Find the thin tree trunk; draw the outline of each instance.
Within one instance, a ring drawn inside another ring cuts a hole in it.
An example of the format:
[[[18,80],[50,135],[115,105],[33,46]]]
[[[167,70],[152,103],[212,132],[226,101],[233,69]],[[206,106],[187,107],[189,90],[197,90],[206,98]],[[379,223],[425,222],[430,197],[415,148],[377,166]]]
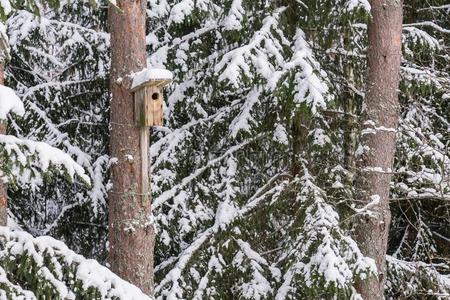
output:
[[[109,12],[109,22],[111,37],[111,87],[112,91],[110,153],[117,161],[112,167],[111,174],[113,186],[112,190],[109,194],[109,261],[112,269],[116,274],[138,286],[146,293],[151,294],[153,289],[153,264],[154,230],[151,220],[151,202],[149,196],[145,202],[141,196],[142,192],[141,179],[145,170],[141,169],[140,130],[134,123],[134,107],[133,96],[130,92],[130,80],[127,76],[146,67],[145,26],[145,12],[146,0],[118,0],[117,4],[123,12],[110,5]]]
[[[7,226],[7,212],[8,208],[7,201],[7,188],[6,183],[4,183],[0,178],[0,226]],[[5,60],[1,58],[0,63],[0,85],[4,85],[4,74]],[[6,120],[0,120],[0,134],[6,134],[6,129],[7,125]]]
[[[368,51],[368,66],[367,89],[363,112],[361,139],[361,152],[357,162],[359,175],[356,180],[357,196],[357,205],[365,205],[370,202],[379,203],[371,207],[372,216],[368,215],[358,218],[355,230],[355,237],[363,254],[375,259],[379,275],[357,283],[355,287],[365,300],[377,300],[384,299],[383,291],[386,278],[385,258],[386,254],[389,228],[391,217],[388,199],[395,151],[396,135],[400,111],[397,92],[399,84],[399,71],[401,55],[402,9],[402,0],[370,0],[372,17],[368,27],[369,44]]]
[[[344,163],[345,167],[348,171],[346,181],[347,184],[353,184],[356,170],[356,163],[355,154],[357,146],[358,131],[357,120],[354,116],[356,115],[357,97],[354,92],[347,88],[348,90],[344,92],[345,101],[343,107],[345,113],[344,120],[345,123],[344,128],[344,139],[343,143],[344,149]],[[350,64],[346,64],[344,69],[347,80],[349,83],[355,85],[353,70],[353,66]]]

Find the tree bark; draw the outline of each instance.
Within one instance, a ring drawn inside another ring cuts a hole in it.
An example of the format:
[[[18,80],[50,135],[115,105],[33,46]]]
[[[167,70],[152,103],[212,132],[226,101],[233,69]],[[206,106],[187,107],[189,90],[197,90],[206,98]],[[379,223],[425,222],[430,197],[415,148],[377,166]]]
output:
[[[401,54],[402,13],[402,0],[370,0],[372,17],[368,27],[369,46],[368,51],[368,70],[365,102],[363,108],[361,143],[357,160],[358,174],[356,181],[356,200],[358,205],[366,205],[371,202],[379,203],[370,207],[371,213],[357,219],[355,230],[355,237],[363,254],[374,259],[378,269],[378,275],[356,283],[356,289],[365,300],[377,300],[384,299],[383,291],[386,278],[385,258],[386,254],[389,228],[391,217],[389,205],[389,191],[395,151],[396,135],[400,111],[397,92],[399,84],[399,73]]]
[[[7,201],[7,185],[0,178],[0,226],[7,226],[7,218],[8,214],[7,212],[8,208]],[[5,60],[1,58],[0,63],[0,85],[4,85],[4,76]],[[7,125],[6,120],[0,120],[0,134],[6,134]]]
[[[110,4],[109,11],[109,22],[111,38],[111,83],[112,95],[110,129],[111,127],[110,148],[111,155],[116,161],[112,167],[111,174],[113,187],[109,194],[109,261],[112,269],[115,273],[139,287],[147,294],[152,294],[153,288],[153,264],[154,230],[151,217],[151,203],[150,196],[142,197],[142,193],[149,191],[143,191],[142,179],[148,171],[141,168],[142,161],[146,159],[140,152],[140,134],[142,130],[135,125],[134,118],[134,99],[130,91],[131,83],[129,75],[146,67],[145,16],[146,0],[118,0],[117,4],[123,12]],[[141,146],[149,148],[147,144]]]

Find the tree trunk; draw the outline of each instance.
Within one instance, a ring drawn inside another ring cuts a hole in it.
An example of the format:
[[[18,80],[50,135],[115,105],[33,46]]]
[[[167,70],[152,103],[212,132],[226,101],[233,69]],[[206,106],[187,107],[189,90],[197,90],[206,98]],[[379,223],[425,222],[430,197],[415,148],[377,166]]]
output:
[[[0,226],[7,226],[7,188],[6,184],[0,179]],[[5,60],[1,58],[0,63],[0,84],[4,86],[4,74]],[[7,125],[6,120],[0,120],[0,134],[6,134],[6,129]]]
[[[356,170],[356,163],[355,154],[357,146],[358,132],[358,127],[357,120],[354,116],[357,114],[357,97],[353,91],[352,92],[348,86],[347,89],[344,93],[345,101],[343,107],[345,113],[344,118],[344,139],[343,143],[344,149],[344,165],[348,172],[344,182],[351,185],[353,184]],[[348,83],[356,86],[354,78],[353,67],[350,63],[348,64],[344,64],[344,70]]]
[[[357,163],[359,173],[356,180],[357,200],[357,205],[365,205],[371,202],[378,204],[369,207],[373,214],[362,216],[356,220],[355,237],[363,254],[374,259],[378,269],[378,276],[374,276],[364,281],[357,282],[356,288],[365,300],[379,300],[384,298],[383,292],[386,275],[385,257],[386,253],[389,227],[391,219],[388,197],[395,151],[396,133],[400,111],[397,92],[399,84],[399,71],[401,55],[402,13],[402,0],[370,0],[372,17],[368,27],[369,46],[368,51],[368,72],[365,102],[363,108],[363,112],[360,153]]]
[[[117,4],[123,12],[110,4],[109,11],[109,22],[111,37],[111,83],[112,95],[110,129],[111,127],[110,148],[111,156],[117,160],[112,167],[111,174],[113,187],[109,194],[109,261],[112,269],[115,273],[139,287],[146,293],[151,294],[153,289],[153,264],[154,230],[151,217],[151,204],[150,197],[142,197],[143,191],[142,179],[148,171],[141,168],[141,162],[146,159],[140,151],[140,135],[142,130],[134,124],[134,103],[133,96],[130,91],[131,83],[129,75],[146,67],[145,18],[146,0],[118,0]],[[142,147],[148,150],[148,143]]]

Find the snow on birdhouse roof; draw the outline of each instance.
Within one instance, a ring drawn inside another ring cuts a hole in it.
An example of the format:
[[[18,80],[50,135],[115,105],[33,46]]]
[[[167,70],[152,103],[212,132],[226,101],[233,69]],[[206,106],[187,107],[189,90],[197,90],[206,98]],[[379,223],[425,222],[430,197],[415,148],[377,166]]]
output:
[[[134,74],[133,73],[132,78],[133,78],[131,90],[135,90],[143,86],[150,85],[163,86],[171,82],[173,78],[173,75],[171,71],[165,69],[151,68],[146,68]]]

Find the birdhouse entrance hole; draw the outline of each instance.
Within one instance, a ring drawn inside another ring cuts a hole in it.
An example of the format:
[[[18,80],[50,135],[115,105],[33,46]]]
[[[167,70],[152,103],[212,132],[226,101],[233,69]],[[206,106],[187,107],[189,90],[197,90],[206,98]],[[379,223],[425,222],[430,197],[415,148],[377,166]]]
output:
[[[153,93],[152,96],[153,101],[154,100],[158,100],[159,98],[159,93]]]

